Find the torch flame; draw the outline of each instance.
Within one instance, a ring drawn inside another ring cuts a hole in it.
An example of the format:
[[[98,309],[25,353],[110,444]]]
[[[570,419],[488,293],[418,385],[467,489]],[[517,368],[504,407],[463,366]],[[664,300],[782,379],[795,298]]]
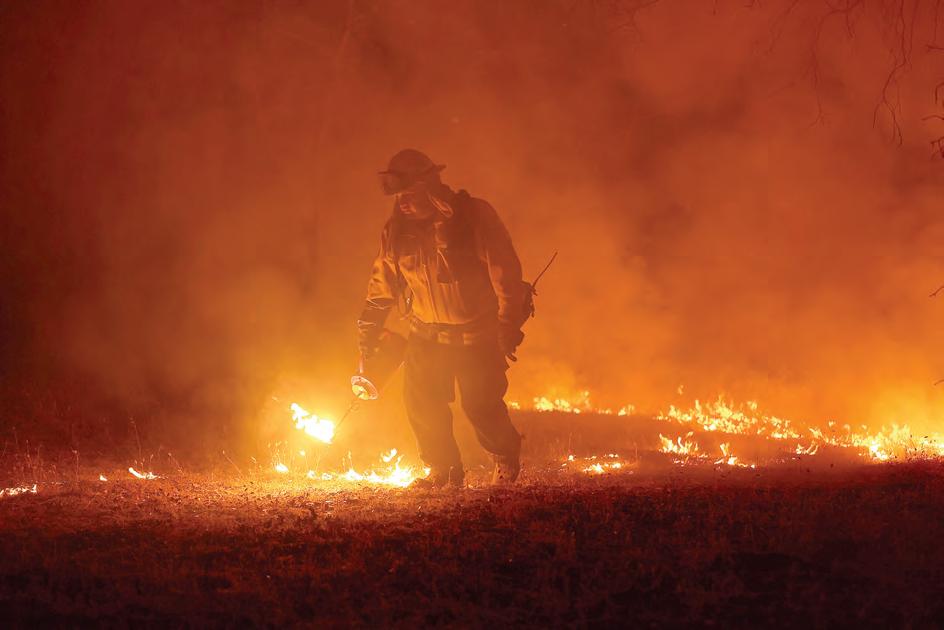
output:
[[[566,460],[562,465],[565,469],[572,464],[579,466],[578,470],[587,474],[601,474],[614,471],[619,471],[632,465],[632,464],[623,460],[620,455],[613,453],[608,453],[601,456],[594,455],[589,457],[577,458],[572,454],[568,455]]]
[[[325,418],[321,418],[309,412],[296,403],[292,403],[290,407],[295,423],[296,429],[302,430],[310,436],[318,440],[327,444],[331,443],[334,436],[336,426],[334,422]]]

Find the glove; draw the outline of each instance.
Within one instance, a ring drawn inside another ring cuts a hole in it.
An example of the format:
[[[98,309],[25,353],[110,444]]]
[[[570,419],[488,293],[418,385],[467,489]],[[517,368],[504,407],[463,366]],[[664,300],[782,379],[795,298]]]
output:
[[[378,351],[380,344],[380,337],[383,331],[383,323],[387,315],[388,310],[378,309],[367,305],[356,323],[358,333],[357,337],[358,349],[360,354],[361,362],[371,358]]]
[[[358,336],[358,350],[360,355],[361,363],[365,362],[378,352],[380,344],[379,341],[379,333],[375,330],[361,330]]]
[[[359,328],[357,332],[357,350],[360,355],[360,365],[362,369],[365,362],[377,353],[380,348],[380,331],[384,330],[378,326],[365,326]]]
[[[504,356],[512,361],[517,361],[517,357],[514,354],[517,348],[522,342],[524,338],[524,333],[518,328],[508,324],[499,326],[498,342],[501,351]]]

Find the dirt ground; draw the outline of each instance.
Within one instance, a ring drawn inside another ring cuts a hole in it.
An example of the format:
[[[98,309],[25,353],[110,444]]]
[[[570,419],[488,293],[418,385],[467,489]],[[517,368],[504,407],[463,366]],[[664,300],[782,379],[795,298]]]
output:
[[[803,463],[758,469],[665,465],[654,456],[611,474],[593,476],[531,461],[518,486],[500,491],[484,486],[485,470],[473,470],[468,489],[430,492],[313,483],[302,476],[214,470],[178,473],[150,481],[124,477],[102,483],[88,470],[76,470],[72,479],[39,483],[37,492],[0,498],[0,602],[4,625],[157,625],[480,626],[490,625],[575,626],[611,625],[925,626],[944,624],[944,463],[914,463],[805,467]]]

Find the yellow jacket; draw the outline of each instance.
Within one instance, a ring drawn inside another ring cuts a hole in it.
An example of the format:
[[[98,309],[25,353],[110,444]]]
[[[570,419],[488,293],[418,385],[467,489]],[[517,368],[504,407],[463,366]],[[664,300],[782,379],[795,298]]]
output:
[[[368,284],[366,304],[358,325],[363,338],[380,330],[387,315],[402,294],[412,302],[412,332],[446,331],[459,334],[484,332],[505,325],[517,327],[523,322],[525,291],[520,263],[509,234],[492,206],[483,200],[471,197],[466,191],[455,192],[443,185],[433,198],[438,210],[433,217],[425,219],[407,218],[395,207],[382,232],[380,249]],[[478,334],[466,335],[465,342],[474,341]],[[439,341],[454,342],[444,337]]]

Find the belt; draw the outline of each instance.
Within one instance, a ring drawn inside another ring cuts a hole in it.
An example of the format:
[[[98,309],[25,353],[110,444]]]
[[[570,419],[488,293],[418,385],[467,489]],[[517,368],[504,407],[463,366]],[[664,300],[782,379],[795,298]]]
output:
[[[497,338],[497,321],[490,318],[461,324],[426,323],[411,315],[410,320],[410,333],[428,341],[449,345],[478,345]]]

